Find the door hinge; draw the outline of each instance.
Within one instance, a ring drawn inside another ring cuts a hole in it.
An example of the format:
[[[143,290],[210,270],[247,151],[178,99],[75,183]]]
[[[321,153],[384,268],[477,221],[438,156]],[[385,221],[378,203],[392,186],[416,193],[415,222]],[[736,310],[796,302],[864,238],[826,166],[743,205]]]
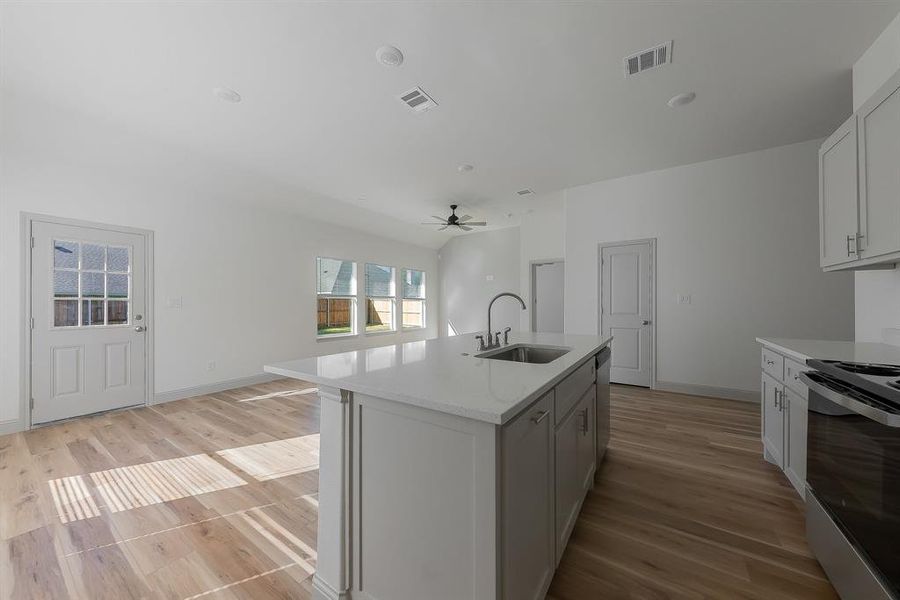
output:
[[[30,239],[30,245],[32,249],[35,247],[35,238],[32,236]]]
[[[31,317],[30,320],[30,328],[33,329],[34,329],[35,321],[33,317]]]
[[[33,410],[34,406],[34,398],[32,397],[31,396],[29,406],[30,410]]]

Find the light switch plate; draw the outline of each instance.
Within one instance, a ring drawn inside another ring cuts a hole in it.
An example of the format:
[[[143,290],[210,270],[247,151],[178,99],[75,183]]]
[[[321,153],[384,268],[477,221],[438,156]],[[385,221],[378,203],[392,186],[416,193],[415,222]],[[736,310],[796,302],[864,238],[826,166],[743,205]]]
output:
[[[681,294],[677,294],[676,297],[676,302],[679,304],[691,304],[692,300],[692,299],[691,295]]]
[[[167,308],[179,309],[183,307],[182,297],[172,297],[167,299],[166,304]]]
[[[487,275],[486,277],[486,281],[492,281],[494,280],[494,276],[492,275]]]

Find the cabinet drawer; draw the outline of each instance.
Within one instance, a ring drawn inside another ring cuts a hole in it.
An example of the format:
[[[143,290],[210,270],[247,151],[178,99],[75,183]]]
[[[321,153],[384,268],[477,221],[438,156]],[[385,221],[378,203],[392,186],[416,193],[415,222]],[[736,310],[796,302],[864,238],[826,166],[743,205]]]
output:
[[[805,398],[807,397],[807,391],[806,387],[799,378],[800,373],[810,370],[806,365],[788,358],[784,358],[784,382],[791,390]]]
[[[555,408],[557,425],[561,422],[580,399],[585,392],[595,382],[595,360],[593,356],[580,366],[557,385],[555,397],[556,401]]]
[[[779,381],[783,381],[784,373],[784,358],[779,354],[767,348],[763,347],[761,353],[761,364],[763,371],[764,371]]]

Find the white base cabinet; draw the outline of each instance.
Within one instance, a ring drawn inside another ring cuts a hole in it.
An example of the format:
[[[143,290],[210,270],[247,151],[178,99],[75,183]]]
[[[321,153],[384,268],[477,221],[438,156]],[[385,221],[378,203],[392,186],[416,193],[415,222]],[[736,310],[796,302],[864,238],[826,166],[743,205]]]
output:
[[[808,391],[799,378],[799,373],[808,370],[805,365],[764,346],[761,353],[761,434],[765,459],[782,469],[800,496],[805,499],[806,485],[807,399]]]

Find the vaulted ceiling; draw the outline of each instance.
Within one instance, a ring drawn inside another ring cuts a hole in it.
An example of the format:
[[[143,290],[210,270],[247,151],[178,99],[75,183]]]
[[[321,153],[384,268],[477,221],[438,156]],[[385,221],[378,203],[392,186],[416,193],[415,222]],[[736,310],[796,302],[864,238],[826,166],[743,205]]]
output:
[[[851,66],[900,8],[897,1],[755,1],[713,2],[427,2],[5,3],[2,9],[2,84],[17,94],[103,118],[162,141],[183,146],[316,195],[363,207],[405,223],[416,224],[456,203],[495,226],[509,223],[543,193],[579,184],[810,139],[828,134],[851,112]],[[673,39],[673,64],[629,78],[623,77],[623,56]],[[438,107],[420,115],[409,110],[396,96],[419,85],[436,99]],[[378,64],[374,50],[387,43],[400,47],[406,58],[400,67]],[[217,85],[237,90],[244,100],[236,104],[222,102],[210,92]],[[697,93],[695,102],[673,110],[665,102],[677,93]],[[535,199],[525,201],[515,193],[524,187],[536,191]],[[423,232],[424,238],[438,245],[447,234]],[[458,173],[460,163],[475,165],[471,172]]]

